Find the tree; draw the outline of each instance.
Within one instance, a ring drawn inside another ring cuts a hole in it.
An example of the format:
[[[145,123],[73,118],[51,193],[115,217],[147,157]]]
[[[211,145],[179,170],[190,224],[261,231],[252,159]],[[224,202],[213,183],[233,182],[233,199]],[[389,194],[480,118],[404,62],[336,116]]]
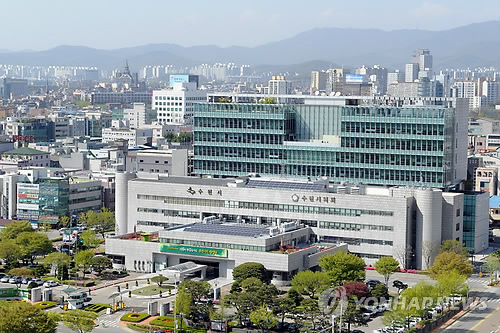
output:
[[[422,242],[422,255],[424,262],[425,266],[425,270],[431,266],[431,261],[438,249],[438,245],[434,242],[430,240],[427,240]]]
[[[66,216],[62,216],[61,218],[60,216],[59,223],[60,225],[65,228],[71,227],[72,221],[72,219],[70,217]]]
[[[0,239],[3,240],[10,239],[14,239],[20,234],[23,232],[34,232],[34,230],[31,226],[31,223],[28,221],[14,221],[3,229],[1,230],[0,235]]]
[[[90,230],[86,230],[81,234],[81,238],[83,241],[83,245],[87,248],[95,248],[99,247],[102,242],[102,238],[97,237],[97,235],[94,231],[89,229]]]
[[[379,298],[377,299],[385,298],[385,299],[389,298],[388,287],[384,284],[377,284],[371,291],[371,292],[372,297]]]
[[[47,265],[52,265],[54,264],[58,266],[65,265],[69,265],[70,263],[70,258],[67,254],[60,252],[53,252],[48,255],[48,256],[44,258],[44,264]]]
[[[47,235],[39,233],[33,232],[21,232],[16,238],[16,243],[19,245],[22,257],[27,260],[33,263],[36,256],[49,254],[53,250],[52,243],[49,239]]]
[[[312,331],[314,332],[318,323],[317,321],[321,315],[321,310],[320,312],[318,301],[310,298],[305,298],[301,303],[300,307],[302,316],[306,318],[310,322]]]
[[[176,137],[176,135],[172,132],[167,132],[164,134],[164,138],[165,138],[167,142],[174,142],[174,141]]]
[[[11,276],[29,277],[33,277],[33,272],[31,269],[25,268],[14,268],[10,270],[9,270],[8,274]]]
[[[111,259],[107,257],[100,255],[98,256],[94,256],[91,261],[91,266],[93,270],[99,274],[101,274],[104,270],[109,269],[113,267]]]
[[[351,326],[351,324],[364,325],[366,325],[366,321],[363,319],[362,314],[359,307],[356,304],[355,300],[351,297],[348,300],[347,306],[342,315],[342,321],[348,324],[347,332],[350,332]]]
[[[319,266],[329,275],[332,286],[338,286],[351,281],[363,281],[365,278],[365,267],[366,265],[363,259],[353,254],[343,251],[339,251],[332,255],[326,255],[319,260]]]
[[[255,295],[251,293],[243,292],[236,292],[229,294],[224,297],[224,303],[232,305],[235,309],[235,315],[239,320],[240,324],[243,320],[243,319],[248,317],[251,312],[255,310],[258,306]]]
[[[351,297],[355,296],[359,298],[366,297],[368,297],[370,294],[368,287],[365,283],[361,282],[348,282],[343,285],[343,286],[338,288],[338,290],[337,294],[339,295],[343,293],[339,291],[342,287],[346,297]]]
[[[461,296],[467,296],[469,288],[466,282],[467,276],[460,274],[456,269],[451,271],[440,275],[436,277],[437,281],[435,287],[439,297],[447,297],[460,295]]]
[[[498,279],[498,273],[500,270],[500,261],[494,253],[489,256],[485,265],[485,271],[491,274],[492,275],[492,279],[494,278],[493,275],[496,275],[496,279]]]
[[[85,277],[85,273],[89,268],[92,264],[92,263],[94,256],[94,251],[92,250],[84,250],[77,253],[74,258],[76,266],[80,267],[81,268],[83,272],[83,276]]]
[[[442,252],[436,257],[433,265],[429,269],[430,276],[433,278],[436,278],[442,274],[446,274],[454,270],[456,270],[460,274],[469,277],[472,273],[472,265],[468,262],[468,258],[463,256],[462,254],[458,254],[455,252]]]
[[[155,276],[150,280],[153,282],[157,283],[159,287],[162,287],[162,284],[167,281],[168,281],[168,278],[164,276],[160,275],[156,276]]]
[[[250,277],[254,277],[265,283],[269,282],[269,276],[268,272],[262,264],[254,262],[248,262],[238,266],[233,269],[233,280],[240,282]]]
[[[13,269],[13,266],[17,265],[18,261],[19,260],[21,255],[20,251],[20,247],[16,244],[15,240],[7,238],[7,239],[0,241],[0,258],[4,259],[7,267],[12,267]]]
[[[212,289],[209,283],[205,281],[201,281],[185,280],[180,284],[178,288],[178,292],[182,296],[177,300],[179,309],[183,313],[188,317],[193,320],[198,318],[200,314],[209,314],[211,307],[211,303],[202,300],[210,298],[210,294]]]
[[[282,324],[283,324],[287,313],[291,313],[296,307],[297,306],[295,302],[296,301],[289,297],[279,297],[274,300],[271,305],[271,309],[274,314],[280,318],[281,325]]]
[[[402,290],[408,288],[408,284],[406,284],[399,280],[394,280],[393,283],[393,287],[397,289],[398,289],[398,294],[400,294]]]
[[[413,253],[413,248],[410,246],[401,245],[394,247],[394,254],[396,258],[403,267],[405,269],[407,269],[409,265],[409,261]]]
[[[452,252],[461,255],[465,257],[469,257],[469,254],[466,248],[464,247],[462,242],[455,240],[444,240],[439,250],[440,254],[444,252]]]
[[[90,332],[94,329],[95,325],[95,320],[98,316],[96,314],[88,311],[80,310],[70,310],[72,311],[63,312],[59,315],[62,322],[69,328],[73,331],[79,333],[86,333]]]
[[[303,299],[304,299],[296,289],[292,287],[292,288],[289,289],[287,297],[291,299],[295,304],[295,306],[299,306]]]
[[[57,326],[57,318],[55,314],[43,311],[26,302],[15,301],[15,302],[0,301],[0,332],[4,333],[55,333]]]
[[[100,213],[96,213],[91,210],[86,213],[81,213],[79,217],[80,222],[82,223],[89,229],[95,230],[95,232],[101,234],[102,238],[105,238],[105,232],[114,228],[115,222],[114,214],[106,208],[103,208]]]
[[[374,266],[376,271],[380,274],[384,276],[385,285],[388,286],[389,279],[392,274],[398,270],[399,266],[399,262],[392,257],[383,257],[379,259],[378,259]]]
[[[316,298],[318,294],[329,287],[330,283],[330,279],[327,273],[316,271],[318,272],[313,272],[309,270],[297,273],[293,278],[291,282],[292,287],[296,288],[297,291],[303,295],[306,295],[312,298]]]
[[[272,313],[268,311],[266,307],[263,305],[250,313],[250,319],[252,323],[260,329],[263,333],[275,327],[278,322],[277,316]]]

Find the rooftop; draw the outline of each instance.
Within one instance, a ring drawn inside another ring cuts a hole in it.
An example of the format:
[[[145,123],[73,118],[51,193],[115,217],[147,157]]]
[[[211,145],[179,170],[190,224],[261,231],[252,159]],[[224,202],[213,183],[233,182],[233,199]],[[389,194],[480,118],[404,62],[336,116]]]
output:
[[[265,236],[263,235],[269,236],[269,227],[263,227],[243,225],[238,225],[226,223],[227,224],[210,224],[196,223],[185,227],[183,229],[184,232],[192,232],[222,235],[235,236],[255,238]]]
[[[49,153],[42,151],[26,147],[22,147],[16,149],[5,152],[4,154],[11,155],[45,155]]]

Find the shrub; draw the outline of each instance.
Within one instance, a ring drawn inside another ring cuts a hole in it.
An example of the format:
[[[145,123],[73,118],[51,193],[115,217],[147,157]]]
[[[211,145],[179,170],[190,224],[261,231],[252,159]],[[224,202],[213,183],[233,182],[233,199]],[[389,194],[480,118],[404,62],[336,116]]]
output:
[[[43,301],[45,302],[41,302],[34,304],[35,307],[39,309],[45,309],[53,307],[57,305],[59,303],[52,301]]]
[[[141,313],[130,313],[123,315],[120,319],[121,321],[137,323],[138,322],[140,322],[150,317],[150,315],[149,314]]]
[[[150,325],[155,325],[163,327],[174,327],[174,318],[170,316],[161,316],[151,321]],[[179,327],[181,327],[181,324],[180,319],[177,319],[178,328]]]

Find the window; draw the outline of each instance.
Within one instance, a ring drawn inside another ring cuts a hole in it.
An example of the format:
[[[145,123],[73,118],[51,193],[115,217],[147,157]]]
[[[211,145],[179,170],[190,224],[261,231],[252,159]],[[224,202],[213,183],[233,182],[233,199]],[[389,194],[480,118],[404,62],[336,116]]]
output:
[[[159,163],[160,162],[156,160],[155,163]]]
[[[457,209],[456,212],[456,217],[459,217],[460,215],[460,209]]]
[[[456,231],[459,231],[460,229],[460,223],[457,223],[456,226]]]

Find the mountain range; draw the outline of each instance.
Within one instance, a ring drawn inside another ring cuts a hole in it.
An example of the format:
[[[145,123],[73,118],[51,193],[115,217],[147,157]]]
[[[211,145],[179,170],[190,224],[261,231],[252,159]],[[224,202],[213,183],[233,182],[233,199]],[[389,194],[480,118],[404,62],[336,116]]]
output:
[[[313,64],[324,65],[323,69],[331,66],[356,67],[362,64],[368,65],[379,64],[388,68],[403,68],[404,64],[409,62],[416,49],[423,48],[430,49],[433,56],[435,69],[487,66],[500,67],[500,20],[473,24],[443,31],[409,30],[386,31],[374,29],[330,28],[319,28],[304,32],[290,38],[253,47],[243,47],[239,46],[223,47],[208,45],[185,47],[175,44],[154,44],[120,49],[106,50],[80,46],[61,46],[42,51],[30,51],[14,52],[3,50],[0,54],[0,63],[24,65],[96,66],[100,68],[120,68],[128,58],[132,71],[146,65],[161,65],[190,66],[203,63],[226,63],[247,64],[272,69],[280,67],[284,70],[307,71]]]

